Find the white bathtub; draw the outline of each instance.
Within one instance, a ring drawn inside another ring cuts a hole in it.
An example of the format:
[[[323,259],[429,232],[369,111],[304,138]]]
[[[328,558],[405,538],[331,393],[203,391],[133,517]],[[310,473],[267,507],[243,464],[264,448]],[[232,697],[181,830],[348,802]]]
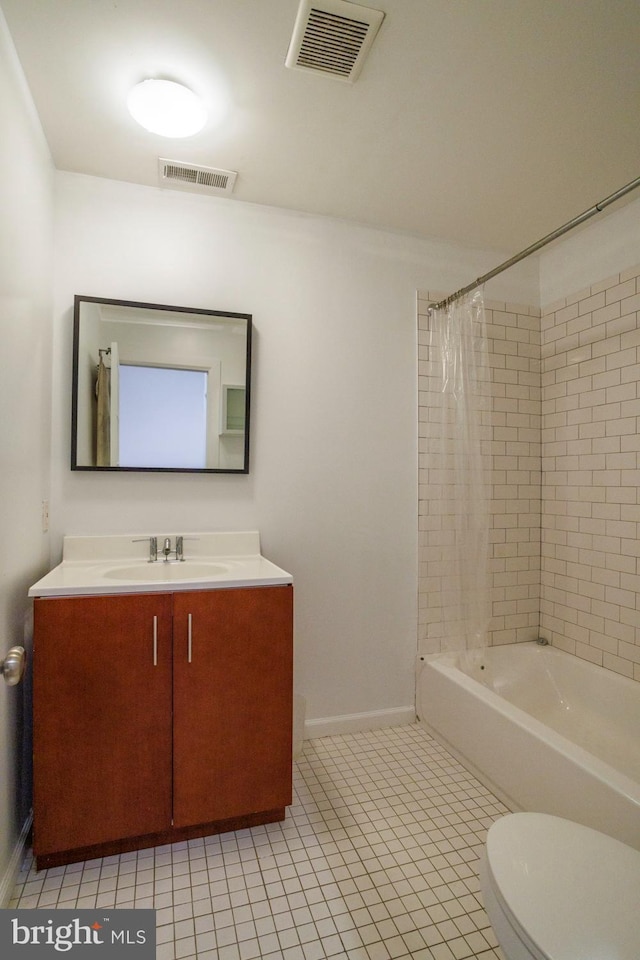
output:
[[[529,642],[489,648],[469,654],[440,654],[420,659],[417,682],[417,712],[425,727],[512,809],[545,812],[564,817],[598,829],[640,849],[640,684],[551,647]]]

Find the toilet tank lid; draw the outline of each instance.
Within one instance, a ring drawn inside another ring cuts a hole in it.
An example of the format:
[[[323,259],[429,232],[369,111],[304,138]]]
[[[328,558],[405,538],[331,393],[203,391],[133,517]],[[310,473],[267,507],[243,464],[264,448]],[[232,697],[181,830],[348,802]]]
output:
[[[486,850],[489,878],[494,890],[528,938],[548,957],[554,960],[638,960],[640,953],[640,852],[600,832],[558,817],[537,813],[518,813],[508,815],[495,822],[488,832]]]

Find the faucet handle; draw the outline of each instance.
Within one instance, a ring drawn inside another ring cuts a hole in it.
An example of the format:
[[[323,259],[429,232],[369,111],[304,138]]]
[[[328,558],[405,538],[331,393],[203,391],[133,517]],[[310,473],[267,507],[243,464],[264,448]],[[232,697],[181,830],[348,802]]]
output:
[[[149,542],[149,562],[153,562],[157,561],[157,536],[149,536],[151,537],[134,538],[131,542]]]
[[[184,541],[188,540],[192,541],[201,539],[199,537],[195,537],[183,536],[181,535],[176,537],[176,559],[180,561],[185,561],[184,552]]]

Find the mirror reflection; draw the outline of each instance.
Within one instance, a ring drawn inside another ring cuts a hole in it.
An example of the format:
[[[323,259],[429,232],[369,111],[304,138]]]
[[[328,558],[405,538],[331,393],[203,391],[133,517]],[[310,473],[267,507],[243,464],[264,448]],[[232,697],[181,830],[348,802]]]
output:
[[[76,296],[74,302],[74,341],[71,468],[77,470],[137,470],[248,473],[251,324],[251,315],[137,302]]]

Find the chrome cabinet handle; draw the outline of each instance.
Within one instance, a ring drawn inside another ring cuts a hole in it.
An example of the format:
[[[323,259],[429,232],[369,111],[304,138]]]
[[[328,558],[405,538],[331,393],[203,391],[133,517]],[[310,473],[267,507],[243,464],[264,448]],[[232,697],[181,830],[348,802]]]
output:
[[[188,663],[192,663],[192,615],[190,612],[188,615]]]
[[[158,619],[157,615],[153,615],[153,662],[154,668],[158,663]]]
[[[24,674],[26,667],[26,652],[24,647],[20,646],[15,646],[10,648],[4,660],[0,661],[0,671],[6,683],[11,686],[18,684],[21,680]]]

